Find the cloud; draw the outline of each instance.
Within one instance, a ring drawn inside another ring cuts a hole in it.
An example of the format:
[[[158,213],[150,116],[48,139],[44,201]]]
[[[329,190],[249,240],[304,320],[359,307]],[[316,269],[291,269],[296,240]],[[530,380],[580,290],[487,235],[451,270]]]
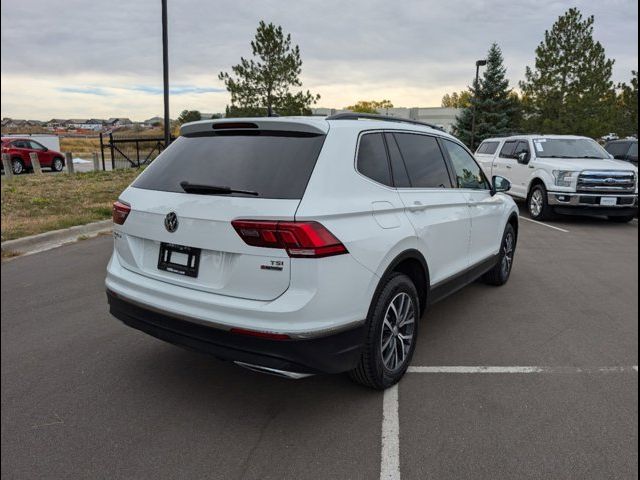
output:
[[[321,106],[340,107],[365,98],[389,98],[398,106],[438,106],[443,93],[465,88],[472,81],[475,60],[484,56],[491,42],[498,42],[502,48],[512,87],[524,76],[525,67],[534,63],[534,50],[558,16],[573,5],[596,17],[594,35],[604,46],[609,57],[615,58],[614,81],[629,81],[630,71],[638,68],[638,3],[634,0],[573,1],[547,0],[406,0],[243,0],[170,0],[169,5],[169,57],[172,109],[195,109],[211,112],[222,111],[230,99],[217,75],[251,54],[250,43],[260,19],[282,25],[302,51],[304,88],[321,94]],[[112,0],[106,9],[102,3],[83,0],[22,0],[1,4],[1,35],[2,115],[48,117],[51,112],[68,108],[80,116],[97,116],[101,111],[111,116],[147,117],[161,112],[162,70],[160,3],[155,0]]]

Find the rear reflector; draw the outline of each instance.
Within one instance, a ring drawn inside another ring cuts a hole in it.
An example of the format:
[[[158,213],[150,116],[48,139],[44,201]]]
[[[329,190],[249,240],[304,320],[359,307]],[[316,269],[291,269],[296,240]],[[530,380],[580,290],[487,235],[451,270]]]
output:
[[[231,223],[240,236],[247,244],[258,247],[285,249],[290,257],[299,258],[318,258],[348,253],[346,248],[332,233],[319,223],[313,221],[303,222],[281,221],[235,220]]]
[[[112,212],[112,218],[114,223],[120,225],[124,224],[131,210],[131,206],[121,201],[117,201],[113,203]]]
[[[290,336],[286,334],[273,333],[267,332],[256,331],[239,328],[232,328],[230,331],[231,333],[262,338],[266,339],[277,340],[286,340],[290,339]]]

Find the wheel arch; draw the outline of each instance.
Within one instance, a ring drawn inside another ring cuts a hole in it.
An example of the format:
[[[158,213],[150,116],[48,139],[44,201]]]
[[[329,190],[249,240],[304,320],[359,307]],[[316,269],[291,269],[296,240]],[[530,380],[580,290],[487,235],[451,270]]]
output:
[[[407,275],[413,282],[418,292],[420,304],[420,313],[422,314],[426,310],[428,297],[430,286],[430,275],[428,265],[424,257],[421,252],[415,249],[407,249],[395,257],[389,264],[382,275],[375,290],[373,298],[375,299],[391,274],[398,272]],[[369,315],[371,312],[371,305],[369,309]]]

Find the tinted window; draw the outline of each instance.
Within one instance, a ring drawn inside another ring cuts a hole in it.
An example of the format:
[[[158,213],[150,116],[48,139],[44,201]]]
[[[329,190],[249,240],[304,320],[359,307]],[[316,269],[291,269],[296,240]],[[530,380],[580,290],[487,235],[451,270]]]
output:
[[[132,185],[138,188],[175,192],[184,192],[179,183],[185,181],[195,184],[221,186],[258,192],[258,196],[264,198],[301,199],[321,149],[325,137],[321,135],[298,134],[293,135],[289,132],[279,132],[261,131],[239,133],[230,131],[213,135],[180,137],[169,146],[145,171]],[[234,196],[245,196],[245,194],[230,194]]]
[[[630,146],[630,142],[613,142],[606,145],[605,147],[606,151],[615,157],[621,157],[626,156]]]
[[[638,143],[634,141],[631,145],[628,155],[629,159],[636,161],[638,160]]]
[[[23,140],[17,140],[13,142],[12,145],[13,146],[17,148],[30,148],[27,142]]]
[[[513,158],[514,156],[514,152],[517,145],[517,141],[507,141],[502,148],[500,153],[500,157],[505,158]]]
[[[385,134],[392,170],[394,185],[399,188],[411,186],[407,171],[398,146],[393,134],[389,133]]]
[[[414,134],[394,133],[403,159],[407,169],[412,188],[451,188],[451,182],[444,158],[438,144],[436,138],[423,135]]]
[[[392,186],[388,161],[382,133],[363,134],[360,139],[358,151],[357,166],[359,172],[371,179],[388,186]]]
[[[456,143],[446,140],[444,142],[454,169],[457,179],[457,184],[458,188],[473,189],[489,189],[489,186],[479,166],[468,152],[462,147]]]
[[[499,145],[499,142],[491,141],[486,141],[482,143],[478,149],[477,153],[484,154],[493,154],[496,152]]]

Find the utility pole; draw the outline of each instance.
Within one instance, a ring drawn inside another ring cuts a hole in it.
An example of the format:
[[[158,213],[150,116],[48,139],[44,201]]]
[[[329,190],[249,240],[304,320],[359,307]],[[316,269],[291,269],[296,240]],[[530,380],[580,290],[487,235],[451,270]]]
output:
[[[164,134],[165,148],[168,147],[171,140],[171,130],[169,110],[169,85],[168,62],[168,39],[167,16],[167,0],[161,0],[162,8],[162,32],[163,54],[163,76],[164,110]]]
[[[471,132],[470,147],[472,151],[474,151],[475,145],[475,131],[476,113],[477,93],[479,86],[479,70],[480,66],[485,66],[487,62],[486,60],[476,60],[476,70],[474,88],[474,93],[472,113],[472,121]]]

